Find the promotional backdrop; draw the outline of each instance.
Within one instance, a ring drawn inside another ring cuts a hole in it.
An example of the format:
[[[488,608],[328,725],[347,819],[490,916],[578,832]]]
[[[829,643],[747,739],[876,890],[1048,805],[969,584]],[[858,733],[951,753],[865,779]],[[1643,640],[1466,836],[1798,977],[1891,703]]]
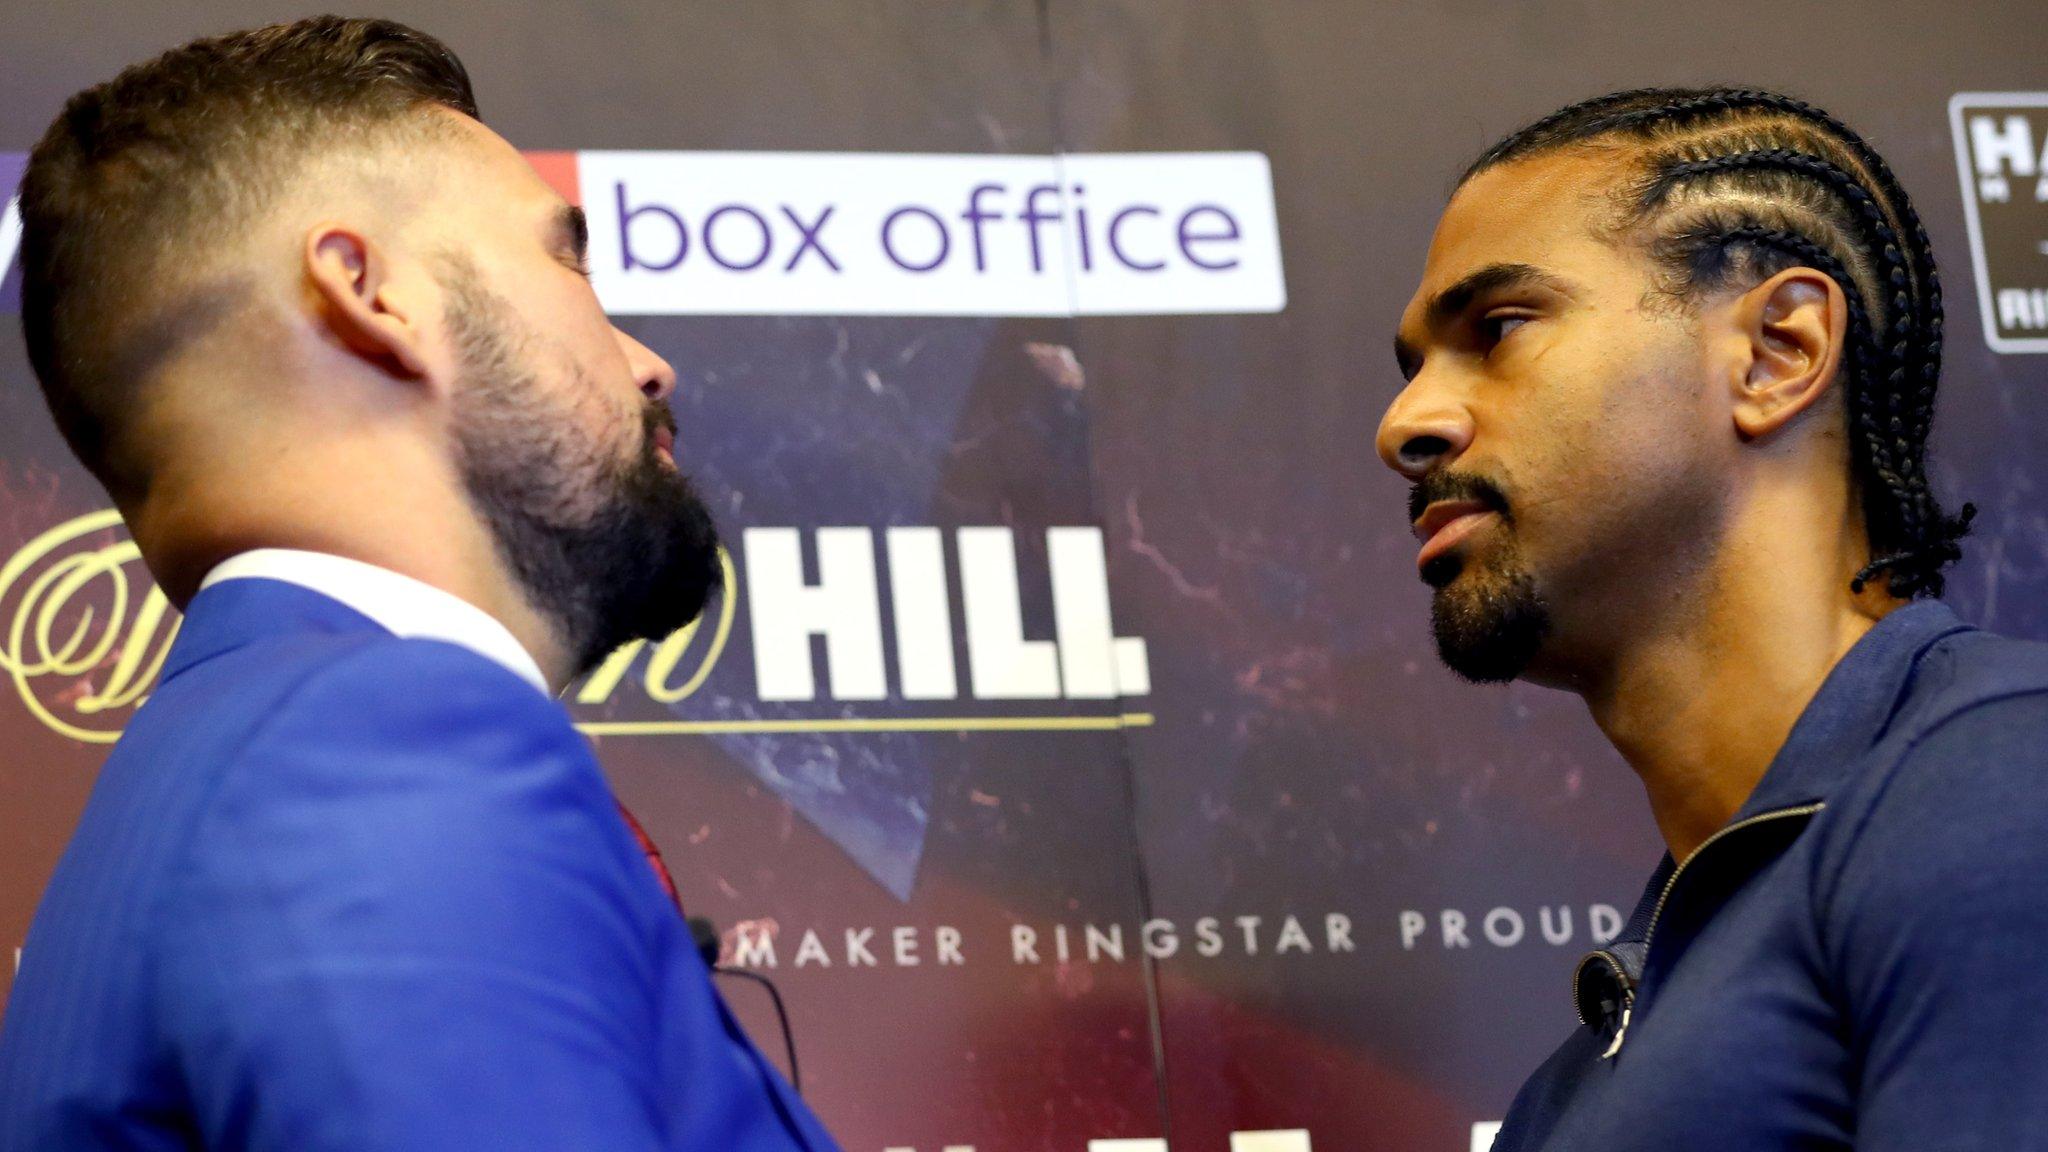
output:
[[[1624,86],[1737,82],[1792,90],[1842,115],[1887,154],[1927,218],[1949,285],[1950,336],[1936,442],[1938,487],[1983,510],[1949,598],[1967,618],[2010,633],[2048,636],[2048,529],[2039,500],[2048,409],[2048,42],[2034,4],[1730,2],[1696,14],[1594,0],[1433,4],[1007,1],[490,4],[462,1],[381,9],[446,39],[470,65],[486,119],[591,216],[596,286],[620,325],[678,366],[679,457],[711,500],[730,549],[729,594],[691,631],[624,650],[568,695],[618,791],[666,852],[688,909],[719,924],[728,962],[771,976],[788,1000],[806,1095],[851,1152],[1176,1152],[1454,1149],[1481,1146],[1522,1079],[1575,1024],[1568,977],[1579,955],[1615,931],[1660,851],[1636,782],[1568,695],[1461,685],[1435,663],[1400,483],[1373,456],[1374,425],[1398,387],[1390,337],[1455,174],[1493,139],[1566,101]],[[16,949],[110,742],[145,695],[175,626],[97,486],[72,463],[44,413],[16,328],[19,221],[10,199],[0,229],[0,853],[0,943]],[[67,94],[188,37],[307,14],[284,4],[88,4],[0,8],[0,194]],[[739,981],[723,989],[771,1057],[784,1059],[765,992]]]

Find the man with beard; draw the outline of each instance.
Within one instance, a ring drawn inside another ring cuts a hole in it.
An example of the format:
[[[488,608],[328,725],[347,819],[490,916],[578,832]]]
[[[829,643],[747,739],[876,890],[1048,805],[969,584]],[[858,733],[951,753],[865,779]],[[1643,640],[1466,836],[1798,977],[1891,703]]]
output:
[[[1572,984],[1582,1024],[1516,1097],[1495,1149],[2033,1148],[2048,1128],[2048,747],[2048,649],[1971,629],[1936,599],[1970,515],[1944,513],[1927,483],[1926,444],[1941,353],[1942,297],[1926,232],[1884,160],[1848,127],[1812,106],[1768,91],[1720,89],[1627,91],[1573,105],[1512,134],[1473,164],[1443,214],[1396,344],[1407,385],[1383,417],[1378,452],[1415,486],[1410,508],[1442,658],[1473,681],[1526,680],[1575,692],[1641,779],[1668,852],[1621,937],[1581,961]]]
[[[664,636],[699,613],[717,578],[716,540],[706,511],[672,461],[671,367],[608,322],[583,273],[585,223],[477,115],[464,68],[438,41],[390,22],[322,18],[194,42],[73,97],[33,152],[21,191],[24,332],[31,360],[66,441],[114,497],[155,577],[186,616],[157,690],[111,755],[29,933],[0,1039],[0,1149],[607,1149],[831,1150],[832,1141],[734,1023],[583,741],[552,694],[624,640]]]

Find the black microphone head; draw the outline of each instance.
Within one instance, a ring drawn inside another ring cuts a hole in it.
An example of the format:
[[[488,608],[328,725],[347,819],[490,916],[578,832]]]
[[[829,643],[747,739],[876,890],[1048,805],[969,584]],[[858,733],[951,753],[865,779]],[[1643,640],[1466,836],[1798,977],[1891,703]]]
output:
[[[714,922],[704,916],[689,916],[686,921],[694,942],[707,967],[714,968],[718,965],[722,950],[722,940]]]

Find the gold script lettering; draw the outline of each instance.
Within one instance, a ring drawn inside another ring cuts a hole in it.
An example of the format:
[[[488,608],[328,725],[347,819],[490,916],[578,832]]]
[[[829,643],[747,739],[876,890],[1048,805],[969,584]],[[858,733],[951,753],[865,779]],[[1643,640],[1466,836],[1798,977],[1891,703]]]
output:
[[[140,564],[140,552],[130,539],[96,540],[122,527],[118,512],[106,510],[77,517],[35,536],[0,568],[0,616],[7,620],[0,662],[29,711],[51,729],[83,742],[110,743],[119,737],[119,727],[84,727],[85,718],[109,715],[139,702],[156,679],[179,625],[161,591],[142,573],[143,592],[130,617],[136,596],[129,569]],[[105,681],[95,689],[88,677],[104,668]]]
[[[73,518],[30,539],[0,569],[0,666],[31,713],[50,729],[82,742],[111,743],[118,739],[128,709],[139,705],[157,681],[183,620],[141,567],[139,548],[123,534],[119,513],[110,509]],[[707,644],[697,645],[704,621],[693,622],[654,645],[641,680],[642,689],[656,702],[670,705],[692,696],[705,683],[725,651],[735,622],[739,590],[733,557],[721,547],[719,557],[725,590]],[[612,653],[574,694],[579,705],[609,702],[648,643],[636,640]],[[678,674],[701,646],[689,675],[677,683]]]

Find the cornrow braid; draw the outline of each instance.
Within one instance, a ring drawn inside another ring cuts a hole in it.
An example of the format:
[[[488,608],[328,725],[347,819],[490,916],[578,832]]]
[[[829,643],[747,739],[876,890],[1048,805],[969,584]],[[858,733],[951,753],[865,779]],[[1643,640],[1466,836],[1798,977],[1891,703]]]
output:
[[[1633,102],[1660,96],[1668,98],[1610,116],[1594,117],[1584,126],[1594,135],[1652,122],[1689,124],[1704,116],[1723,115],[1745,110],[1765,111],[1812,123],[1837,140],[1870,174],[1884,200],[1900,213],[1911,236],[1911,253],[1916,259],[1915,276],[1921,278],[1930,293],[1938,332],[1941,306],[1939,281],[1932,256],[1932,244],[1918,214],[1887,162],[1853,129],[1821,108],[1783,94],[1761,89],[1724,89],[1685,95],[1657,89],[1638,89],[1608,97],[1599,97],[1571,107],[1592,112],[1611,106],[1614,97],[1628,97]]]
[[[1852,465],[1874,558],[1850,581],[1853,592],[1881,574],[1893,596],[1940,595],[1945,567],[1956,560],[1975,509],[1965,504],[1959,517],[1944,514],[1928,482],[1926,452],[1940,368],[1944,324],[1942,290],[1926,228],[1890,167],[1860,135],[1820,108],[1780,93],[1748,88],[1693,90],[1652,88],[1613,93],[1569,106],[1531,124],[1490,147],[1464,177],[1504,162],[1611,138],[1636,146],[1629,157],[1640,180],[1619,224],[1648,230],[1654,255],[1671,276],[1673,294],[1689,297],[1743,280],[1747,286],[1794,265],[1811,267],[1837,281],[1849,303],[1850,327],[1844,360]]]
[[[1930,377],[1938,374],[1943,324],[1941,288],[1928,234],[1910,199],[1883,157],[1846,123],[1814,105],[1770,90],[1734,88],[1700,91],[1648,88],[1619,92],[1581,102],[1546,117],[1502,141],[1467,172],[1467,177],[1481,168],[1541,148],[1547,143],[1576,141],[1651,125],[1690,126],[1710,117],[1727,117],[1743,111],[1774,114],[1814,125],[1836,140],[1870,175],[1884,201],[1900,214],[1906,231],[1911,233],[1909,251],[1915,262],[1913,274],[1926,293],[1929,320],[1922,372]],[[1931,405],[1931,386],[1926,394]]]

